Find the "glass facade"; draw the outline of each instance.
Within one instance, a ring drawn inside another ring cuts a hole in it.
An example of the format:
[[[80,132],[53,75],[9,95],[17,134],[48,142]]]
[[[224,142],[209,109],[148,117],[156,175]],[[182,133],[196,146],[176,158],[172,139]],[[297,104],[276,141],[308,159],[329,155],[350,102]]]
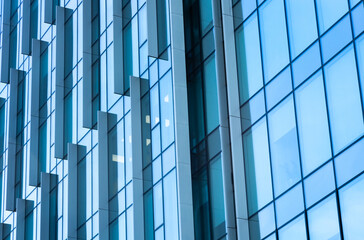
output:
[[[364,2],[359,0],[91,0],[87,2],[80,0],[0,0],[0,71],[8,70],[9,74],[0,73],[0,239],[96,239],[195,240],[252,239],[272,240],[311,239],[363,239],[364,233]],[[22,54],[24,42],[34,48],[34,39],[41,40],[41,49],[36,53]],[[25,19],[25,8],[29,4],[29,23]],[[23,36],[24,26],[29,27],[29,38]],[[83,124],[85,116],[90,117],[90,126]],[[90,50],[85,48],[88,29]]]

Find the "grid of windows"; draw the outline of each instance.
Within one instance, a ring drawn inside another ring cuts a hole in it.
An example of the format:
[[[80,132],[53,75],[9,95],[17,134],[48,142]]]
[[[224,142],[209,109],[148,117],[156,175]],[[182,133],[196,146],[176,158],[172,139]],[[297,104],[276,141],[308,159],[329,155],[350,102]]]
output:
[[[250,236],[253,239],[308,239],[339,239],[351,236],[360,236],[361,229],[357,224],[362,218],[357,215],[347,221],[347,203],[343,193],[352,191],[351,201],[363,201],[359,189],[364,168],[358,158],[364,150],[359,150],[364,140],[362,76],[364,69],[360,50],[363,40],[363,27],[357,27],[364,17],[355,17],[357,11],[363,11],[363,2],[342,0],[331,1],[321,0],[300,1],[282,0],[250,1],[246,0],[234,1],[234,19],[242,125],[242,132],[247,188]],[[343,166],[345,160],[350,162],[356,169]],[[358,207],[358,211],[362,211],[362,207]]]

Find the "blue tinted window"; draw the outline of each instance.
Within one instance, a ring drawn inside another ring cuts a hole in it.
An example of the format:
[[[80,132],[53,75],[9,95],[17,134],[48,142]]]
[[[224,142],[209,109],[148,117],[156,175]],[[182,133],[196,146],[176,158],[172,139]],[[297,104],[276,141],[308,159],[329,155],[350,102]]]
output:
[[[287,12],[289,32],[291,50],[292,58],[294,58],[300,53],[311,43],[317,38],[317,29],[315,11],[314,0],[286,0],[287,6]]]
[[[212,25],[212,0],[199,0],[200,12],[200,21],[202,32],[205,33]]]
[[[252,124],[256,122],[259,118],[265,114],[265,105],[264,92],[262,89],[261,91],[245,104],[242,106],[241,111],[242,127],[243,131],[250,127]]]
[[[360,82],[361,82],[362,95],[363,105],[364,103],[364,35],[362,35],[356,42],[356,48],[357,56],[359,71]]]
[[[124,77],[123,75],[124,81],[124,89],[125,91],[129,89],[130,85],[130,76],[132,76],[133,72],[133,67],[132,38],[132,27],[130,22],[123,30],[123,63],[123,67]]]
[[[172,82],[171,71],[168,72],[160,81],[161,86],[160,91],[160,106],[161,122],[162,144],[162,149],[164,150],[167,146],[171,144],[174,139],[174,130],[173,125],[174,127],[173,105],[172,86]]]
[[[350,4],[351,8],[355,6],[360,0],[350,0]]]
[[[278,106],[269,114],[269,134],[270,142],[271,158],[273,173],[273,179],[275,194],[276,197],[294,184],[301,178],[300,171],[296,126],[295,120],[293,100],[292,95]]]
[[[267,106],[268,110],[274,106],[275,105],[292,90],[292,86],[291,77],[290,67],[288,67],[273,80],[266,87]]]
[[[305,192],[306,206],[309,207],[321,199],[335,189],[335,179],[333,173],[333,169],[332,162],[330,162],[311,175],[304,181]]]
[[[218,104],[217,91],[216,67],[215,62],[215,57],[213,56],[207,60],[204,64],[204,91],[205,109],[206,119],[205,117],[206,124],[206,128],[207,134],[216,128],[219,124]],[[172,117],[173,114],[171,110]]]
[[[173,171],[166,176],[163,181],[163,186],[164,208],[165,216],[164,214],[165,223],[164,228],[165,226],[165,235],[166,239],[178,239],[178,224],[177,203],[177,199],[176,178],[176,174],[174,169]]]
[[[163,209],[162,190],[162,182],[159,182],[158,184],[153,187],[153,196],[154,214],[154,225],[155,229],[159,227],[163,222]]]
[[[309,48],[306,52],[293,62],[293,78],[295,87],[296,87],[301,83],[317,69],[321,66],[320,51],[318,42],[317,41],[314,45]]]
[[[331,196],[308,211],[308,220],[310,239],[313,240],[332,239],[332,240],[336,239],[340,239],[339,225],[338,218],[336,199],[335,195]]]
[[[243,17],[246,18],[250,15],[253,10],[255,10],[256,6],[256,0],[242,0],[242,5]]]
[[[263,56],[265,82],[267,82],[271,79],[288,63],[289,59],[286,25],[285,20],[283,0],[268,0],[261,7],[259,11],[260,15],[261,37]]]
[[[340,198],[341,216],[342,216],[343,230],[344,238],[348,240],[355,239],[361,239],[364,235],[364,230],[363,226],[364,218],[364,190],[363,192],[364,186],[364,175],[361,176],[340,190],[339,194]]]
[[[329,28],[342,16],[348,11],[348,4],[347,0],[317,0],[317,9],[318,13],[319,25],[320,32],[321,34],[327,30]]]
[[[287,225],[281,229],[279,231],[279,239],[282,240],[293,240],[291,239],[300,240],[306,240],[306,228],[305,219],[304,215],[301,215],[301,216],[291,222]]]
[[[274,208],[273,204],[270,204],[270,205],[266,207],[263,209],[251,219],[249,229],[250,227],[250,233],[251,239],[260,239],[265,237],[275,230],[275,219]]]
[[[352,12],[352,20],[354,31],[354,35],[357,36],[364,30],[364,8],[363,4],[359,4]]]
[[[276,204],[277,222],[278,227],[282,226],[285,223],[300,213],[304,209],[304,205],[302,191],[302,184],[298,184],[298,185],[283,195],[283,196],[276,200]]]
[[[237,61],[238,73],[239,81],[240,99],[240,103],[242,104],[261,88],[263,84],[262,71],[260,46],[259,41],[259,36],[258,27],[257,14],[253,14],[236,33]]]
[[[306,175],[315,169],[331,157],[331,150],[327,114],[324,91],[323,81],[321,72],[317,73],[311,79],[296,90],[296,105],[298,128],[301,151],[301,155],[303,174]]]
[[[352,40],[352,35],[349,16],[347,16],[342,20],[333,28],[323,36],[321,41],[322,51],[323,61],[325,62],[327,61],[348,43]]]
[[[353,48],[352,46],[348,48],[329,63],[325,68],[328,103],[333,144],[334,152],[336,153],[349,144],[358,137],[361,136],[364,130],[363,122],[362,109],[360,101],[359,89]]]
[[[267,132],[266,120],[264,118],[254,126],[248,132],[243,135],[244,157],[246,161],[246,175],[247,181],[248,199],[248,203],[249,213],[252,214],[272,200],[272,192],[271,181],[270,166],[268,145]]]
[[[337,157],[335,159],[335,166],[337,181],[338,186],[341,186],[353,177],[358,174],[364,170],[364,163],[363,159],[364,153],[364,140],[362,140],[357,143],[341,154]]]

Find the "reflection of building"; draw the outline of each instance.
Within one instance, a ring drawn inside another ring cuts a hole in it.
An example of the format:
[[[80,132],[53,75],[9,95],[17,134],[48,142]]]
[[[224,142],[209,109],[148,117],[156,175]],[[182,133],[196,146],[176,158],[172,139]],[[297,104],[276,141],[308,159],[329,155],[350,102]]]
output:
[[[364,110],[364,6],[361,0],[88,0],[81,1],[24,0],[1,0],[0,114],[1,190],[0,239],[197,239],[361,239],[364,234]]]

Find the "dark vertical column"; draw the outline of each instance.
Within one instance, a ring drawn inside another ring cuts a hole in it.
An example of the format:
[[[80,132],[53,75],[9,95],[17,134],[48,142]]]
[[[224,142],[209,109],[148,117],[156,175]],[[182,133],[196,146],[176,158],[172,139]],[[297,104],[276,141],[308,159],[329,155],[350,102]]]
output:
[[[26,219],[27,213],[28,215],[30,211],[33,211],[34,206],[34,202],[29,200],[26,200],[18,198],[16,203],[17,207],[16,230],[16,240],[25,240]]]
[[[86,148],[85,146],[69,143],[68,144],[68,163],[69,161],[68,187],[68,239],[77,239],[77,229],[78,225],[77,221],[78,203],[78,167],[78,163],[86,154]]]
[[[31,8],[31,0],[23,0],[23,9],[22,7],[23,12],[23,16],[22,35],[22,46],[21,53],[26,55],[30,55],[31,54],[30,37],[30,30],[31,18],[30,14]]]
[[[244,159],[242,146],[241,123],[239,93],[237,69],[236,57],[235,38],[234,25],[234,19],[232,5],[232,0],[221,0],[224,48],[225,53],[226,73],[226,82],[228,105],[230,136],[231,147],[232,169],[234,183],[235,213],[236,214],[237,234],[238,239],[249,239],[249,231],[248,218],[246,189],[244,165]]]
[[[2,33],[2,45],[1,62],[0,81],[3,83],[7,83],[9,82],[9,78],[10,56],[10,32],[11,26],[10,24],[11,0],[4,0],[3,11],[2,20],[3,18]]]
[[[50,217],[51,205],[50,201],[50,196],[51,190],[55,187],[56,187],[58,180],[58,175],[41,172],[41,208],[40,229],[40,239],[43,240],[53,240],[51,239],[50,238],[50,224],[52,224]]]
[[[148,38],[148,55],[155,58],[158,58],[159,54],[158,47],[158,30],[157,25],[158,27],[157,10],[157,0],[148,0],[147,3],[147,12],[148,32],[147,30]]]
[[[91,0],[87,1],[83,1],[83,128],[92,128],[92,48],[92,28],[91,24],[92,18],[91,14],[92,6],[91,8],[92,1]]]
[[[15,194],[16,160],[16,151],[17,145],[16,138],[17,118],[18,82],[25,77],[25,72],[14,69],[10,69],[10,86],[9,119],[9,123],[8,146],[8,160],[7,179],[7,183],[6,206],[6,210],[11,211],[15,211]]]
[[[44,22],[49,24],[53,24],[53,19],[56,17],[52,15],[55,13],[54,12],[53,10],[56,6],[53,5],[55,4],[54,0],[45,0],[44,3]]]
[[[72,15],[72,11],[73,10],[57,6],[56,13],[56,31],[57,35],[56,40],[56,75],[55,106],[55,158],[64,158],[63,146],[64,142],[64,82],[65,62],[64,64],[65,56],[65,48],[64,50],[65,42],[65,23],[68,18]]]
[[[30,144],[30,153],[29,176],[29,186],[38,186],[40,182],[40,178],[38,169],[39,167],[39,152],[38,154],[39,146],[39,121],[40,123],[39,107],[40,71],[40,57],[42,52],[48,47],[48,43],[40,40],[32,39],[32,66],[31,99],[31,122],[30,129],[31,133]]]
[[[143,184],[142,145],[141,104],[141,84],[148,84],[147,80],[135,77],[130,77],[130,87],[131,109],[131,124],[132,146],[132,170],[133,192],[133,214],[134,239],[144,239],[144,230],[143,199]]]
[[[0,239],[3,240],[10,236],[11,230],[11,225],[9,224],[0,223]]]
[[[124,94],[125,90],[124,89],[124,73],[123,66],[124,68],[123,59],[123,27],[122,22],[123,24],[122,17],[122,1],[118,0],[113,0],[113,32],[114,36],[113,37],[113,56],[114,72],[112,73],[114,78],[114,93],[119,94]]]
[[[98,151],[99,155],[98,157],[99,183],[99,233],[100,239],[109,240],[109,180],[108,172],[109,164],[108,165],[109,157],[109,142],[108,133],[109,129],[116,125],[117,119],[117,115],[99,111],[98,114],[98,139],[99,149]]]

